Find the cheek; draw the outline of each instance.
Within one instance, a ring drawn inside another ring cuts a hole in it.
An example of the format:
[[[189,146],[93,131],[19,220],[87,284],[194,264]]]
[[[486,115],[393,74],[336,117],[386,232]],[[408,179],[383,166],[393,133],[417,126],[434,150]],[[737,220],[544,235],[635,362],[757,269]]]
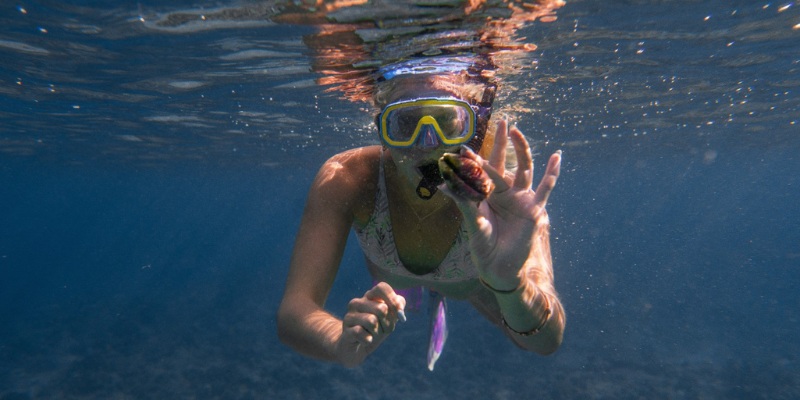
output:
[[[398,171],[400,175],[409,180],[415,179],[419,177],[419,172],[417,171],[416,164],[412,159],[402,158],[397,161],[396,166]]]

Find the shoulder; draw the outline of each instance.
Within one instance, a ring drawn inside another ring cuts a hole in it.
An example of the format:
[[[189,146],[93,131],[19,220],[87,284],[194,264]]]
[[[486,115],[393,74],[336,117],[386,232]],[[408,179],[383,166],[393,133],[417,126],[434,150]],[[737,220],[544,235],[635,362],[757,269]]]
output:
[[[337,154],[328,159],[322,166],[319,171],[315,180],[315,186],[325,186],[328,190],[348,189],[347,193],[353,193],[353,190],[360,191],[366,186],[374,185],[376,183],[380,158],[380,146],[369,146],[348,150]]]
[[[334,155],[323,164],[316,177],[309,195],[311,200],[321,201],[328,207],[341,208],[352,213],[354,217],[359,216],[366,210],[370,213],[374,200],[374,195],[376,191],[381,150],[379,146],[369,146],[348,150]]]

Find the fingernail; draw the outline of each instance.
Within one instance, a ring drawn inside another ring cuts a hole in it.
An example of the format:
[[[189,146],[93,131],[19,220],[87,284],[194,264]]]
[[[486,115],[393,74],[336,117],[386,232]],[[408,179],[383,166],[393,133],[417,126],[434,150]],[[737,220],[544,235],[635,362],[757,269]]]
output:
[[[397,313],[398,317],[401,322],[406,322],[407,320],[404,310],[398,310]]]

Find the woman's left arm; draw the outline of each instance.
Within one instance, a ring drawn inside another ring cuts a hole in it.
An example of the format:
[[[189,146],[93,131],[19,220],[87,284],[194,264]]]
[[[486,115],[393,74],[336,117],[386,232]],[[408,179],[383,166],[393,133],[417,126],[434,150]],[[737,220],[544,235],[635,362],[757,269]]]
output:
[[[522,348],[542,354],[551,354],[561,345],[565,323],[564,312],[553,284],[553,271],[549,239],[549,219],[545,208],[547,200],[557,181],[560,171],[561,155],[560,150],[550,157],[545,173],[536,190],[532,190],[533,168],[530,146],[522,133],[515,127],[509,129],[506,121],[501,121],[498,125],[495,141],[489,160],[478,160],[495,184],[495,189],[484,202],[477,204],[444,189],[458,204],[468,224],[471,250],[483,284],[493,293],[500,308],[500,320],[509,336]],[[510,137],[519,164],[514,173],[505,171],[506,149]]]

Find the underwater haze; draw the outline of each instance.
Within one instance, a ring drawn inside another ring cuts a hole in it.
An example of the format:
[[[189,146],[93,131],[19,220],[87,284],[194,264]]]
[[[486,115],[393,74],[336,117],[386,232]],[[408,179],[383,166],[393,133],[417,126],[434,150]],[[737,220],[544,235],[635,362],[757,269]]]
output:
[[[537,46],[505,79],[499,100],[534,146],[537,181],[549,154],[563,149],[562,173],[549,202],[555,283],[568,316],[564,341],[557,353],[545,357],[522,351],[467,304],[449,301],[449,344],[432,373],[426,367],[428,320],[425,311],[408,312],[408,319],[362,366],[352,369],[305,358],[277,341],[275,319],[306,194],[318,167],[331,155],[348,148],[378,143],[371,108],[323,85],[308,43],[322,23],[276,19],[271,3],[246,1],[39,1],[0,4],[0,400],[33,399],[772,399],[800,399],[800,55],[800,2],[659,0],[569,1],[555,12],[556,20],[528,22],[516,32],[520,41]],[[355,240],[350,240],[326,309],[341,317],[350,299],[361,295],[373,284]]]

